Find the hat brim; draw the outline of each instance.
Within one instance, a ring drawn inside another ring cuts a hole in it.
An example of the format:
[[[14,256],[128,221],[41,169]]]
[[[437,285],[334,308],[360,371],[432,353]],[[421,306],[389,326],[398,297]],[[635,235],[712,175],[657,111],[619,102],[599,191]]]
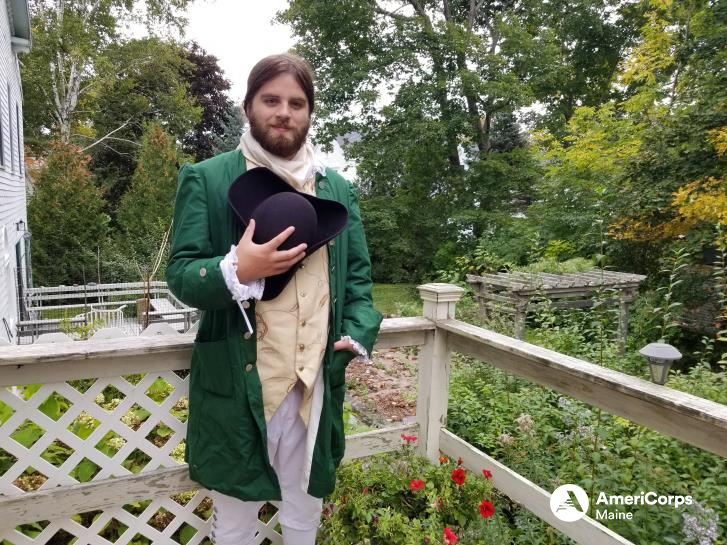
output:
[[[344,205],[336,201],[321,198],[298,191],[272,171],[264,167],[258,167],[246,171],[233,182],[228,191],[228,202],[243,228],[247,228],[251,217],[258,205],[268,198],[280,192],[287,191],[296,193],[307,199],[315,209],[318,219],[317,229],[306,250],[306,255],[310,255],[334,238],[344,230],[348,222],[348,211]],[[298,268],[300,261],[286,272],[266,278],[262,300],[272,300],[280,294]]]

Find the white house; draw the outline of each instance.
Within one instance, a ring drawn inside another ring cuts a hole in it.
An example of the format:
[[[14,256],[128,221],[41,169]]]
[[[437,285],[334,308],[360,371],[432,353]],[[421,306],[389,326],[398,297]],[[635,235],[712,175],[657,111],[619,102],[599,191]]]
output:
[[[30,285],[30,241],[27,231],[26,190],[23,144],[22,88],[17,54],[31,51],[31,31],[28,4],[27,0],[0,0],[0,7],[0,345],[5,341],[16,344],[15,329],[20,316],[20,292]]]

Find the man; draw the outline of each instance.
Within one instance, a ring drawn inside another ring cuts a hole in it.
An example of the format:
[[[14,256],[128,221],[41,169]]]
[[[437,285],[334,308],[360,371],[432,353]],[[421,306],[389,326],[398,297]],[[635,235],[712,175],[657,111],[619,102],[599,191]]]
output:
[[[192,355],[186,453],[191,478],[211,490],[215,506],[211,537],[216,545],[246,545],[254,540],[259,508],[268,500],[281,500],[280,519],[285,545],[314,545],[323,498],[335,488],[335,471],[343,456],[345,444],[342,417],[346,365],[356,355],[367,361],[377,334],[382,316],[372,307],[370,263],[355,192],[337,172],[321,167],[306,139],[314,106],[313,76],[307,64],[298,57],[286,54],[266,57],[251,70],[243,106],[250,124],[237,149],[194,165],[185,165],[180,172],[167,277],[170,290],[182,301],[203,311]],[[348,225],[340,235],[311,255],[305,254],[305,243],[284,251],[276,249],[294,231],[291,226],[266,244],[253,243],[254,221],[242,232],[227,202],[228,186],[245,171],[258,166],[269,168],[298,191],[340,202],[348,209]],[[261,301],[265,278],[285,272],[298,262],[302,262],[279,296]]]

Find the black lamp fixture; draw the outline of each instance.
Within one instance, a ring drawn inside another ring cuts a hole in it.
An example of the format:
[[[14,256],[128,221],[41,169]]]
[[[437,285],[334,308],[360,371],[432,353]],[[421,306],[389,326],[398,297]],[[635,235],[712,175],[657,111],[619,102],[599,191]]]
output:
[[[15,223],[16,227],[16,230],[19,232],[25,232],[26,230],[26,228],[24,220],[23,221],[22,219]]]

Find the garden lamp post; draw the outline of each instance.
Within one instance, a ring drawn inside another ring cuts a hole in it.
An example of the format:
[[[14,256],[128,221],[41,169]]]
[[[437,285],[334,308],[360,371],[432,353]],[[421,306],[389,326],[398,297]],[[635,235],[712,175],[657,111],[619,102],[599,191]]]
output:
[[[652,382],[662,385],[666,382],[670,368],[673,362],[681,359],[682,355],[675,347],[667,343],[659,342],[648,344],[639,351],[640,354],[646,357],[649,361]]]

